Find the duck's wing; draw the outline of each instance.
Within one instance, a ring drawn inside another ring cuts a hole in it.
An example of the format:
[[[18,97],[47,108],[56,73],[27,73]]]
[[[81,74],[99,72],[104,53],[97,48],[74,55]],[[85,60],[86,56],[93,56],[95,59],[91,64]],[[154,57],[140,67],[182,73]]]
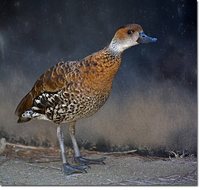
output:
[[[60,62],[54,66],[49,69],[43,74],[40,77],[35,83],[33,87],[29,93],[23,98],[17,107],[15,113],[19,118],[18,122],[24,122],[30,120],[30,118],[22,118],[21,115],[26,111],[32,107],[34,102],[35,98],[45,92],[50,93],[55,93],[63,89],[66,85],[72,81],[73,80],[69,77],[72,75],[68,74],[73,70],[73,68],[76,64],[76,62],[71,62],[63,63],[65,62]]]

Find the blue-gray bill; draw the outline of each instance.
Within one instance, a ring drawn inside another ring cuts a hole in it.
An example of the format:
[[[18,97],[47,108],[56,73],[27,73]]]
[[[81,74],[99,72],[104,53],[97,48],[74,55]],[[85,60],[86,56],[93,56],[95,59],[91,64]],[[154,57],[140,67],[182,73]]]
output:
[[[155,38],[148,36],[143,32],[140,32],[139,35],[139,37],[137,41],[139,43],[150,43],[158,41],[157,40],[157,38]]]

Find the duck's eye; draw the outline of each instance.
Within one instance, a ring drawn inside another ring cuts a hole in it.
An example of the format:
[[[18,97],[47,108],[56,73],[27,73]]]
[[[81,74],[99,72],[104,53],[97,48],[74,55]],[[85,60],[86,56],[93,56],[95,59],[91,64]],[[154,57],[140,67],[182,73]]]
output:
[[[134,31],[133,30],[129,30],[126,32],[130,35],[134,33]]]

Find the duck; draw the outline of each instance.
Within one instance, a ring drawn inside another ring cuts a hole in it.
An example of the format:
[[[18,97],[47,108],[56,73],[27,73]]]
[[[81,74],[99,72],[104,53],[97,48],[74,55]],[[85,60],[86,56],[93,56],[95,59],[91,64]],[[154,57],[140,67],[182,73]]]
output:
[[[33,119],[42,120],[47,120],[54,123],[57,128],[57,136],[61,152],[63,171],[66,175],[77,173],[82,173],[87,172],[87,168],[92,164],[105,164],[105,157],[96,159],[87,158],[82,156],[81,155],[75,135],[75,129],[77,121],[95,114],[106,102],[111,92],[113,80],[115,77],[120,67],[122,59],[122,55],[125,50],[131,47],[141,44],[156,42],[158,38],[147,36],[139,24],[128,24],[118,28],[115,33],[109,45],[98,51],[80,60],[74,61],[60,61],[41,75],[35,83],[32,88],[21,101],[16,108],[15,113],[18,117],[18,123],[28,122]],[[76,164],[69,163],[65,153],[66,152],[64,144],[63,125],[64,123],[68,127],[74,151],[74,160]]]

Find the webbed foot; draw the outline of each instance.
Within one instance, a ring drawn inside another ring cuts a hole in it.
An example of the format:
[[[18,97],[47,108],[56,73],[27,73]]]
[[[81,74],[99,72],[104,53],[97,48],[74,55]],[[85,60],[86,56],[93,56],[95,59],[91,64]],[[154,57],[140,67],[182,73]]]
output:
[[[79,163],[81,165],[87,165],[94,164],[105,165],[104,159],[105,161],[106,157],[99,158],[97,159],[93,159],[85,158],[81,156],[77,157],[74,158],[75,162]]]
[[[81,165],[76,165],[78,166],[74,165],[70,165],[69,163],[65,163],[64,165],[63,163],[63,170],[64,174],[69,175],[77,173],[87,173],[86,168],[87,170],[87,166]]]

